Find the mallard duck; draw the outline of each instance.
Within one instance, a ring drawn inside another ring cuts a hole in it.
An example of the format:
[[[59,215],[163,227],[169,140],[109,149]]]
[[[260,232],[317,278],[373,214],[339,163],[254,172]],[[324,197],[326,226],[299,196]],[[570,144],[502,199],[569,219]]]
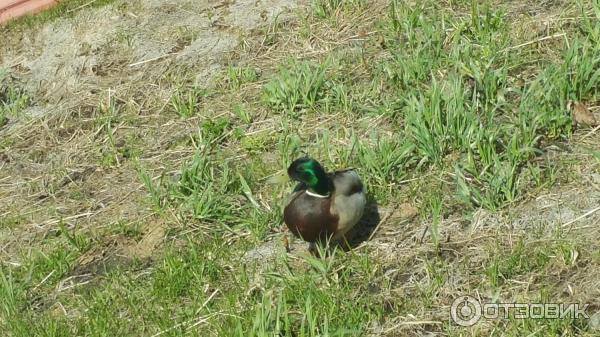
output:
[[[287,170],[289,178],[299,182],[285,202],[284,213],[284,221],[291,232],[296,236],[309,243],[309,251],[316,253],[316,243],[324,243],[330,240],[335,241],[345,238],[345,234],[358,223],[362,216],[367,201],[365,188],[357,172],[351,169],[344,170],[327,173],[321,164],[312,158],[306,157],[293,161]]]

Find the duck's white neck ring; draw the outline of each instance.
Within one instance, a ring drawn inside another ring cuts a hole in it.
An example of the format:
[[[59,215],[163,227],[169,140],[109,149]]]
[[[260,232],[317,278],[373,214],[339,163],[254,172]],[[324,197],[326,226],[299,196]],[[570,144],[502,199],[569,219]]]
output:
[[[305,192],[310,196],[318,198],[324,198],[322,199],[329,198],[330,194],[329,192],[327,195],[322,195],[309,191],[311,190],[306,189]]]

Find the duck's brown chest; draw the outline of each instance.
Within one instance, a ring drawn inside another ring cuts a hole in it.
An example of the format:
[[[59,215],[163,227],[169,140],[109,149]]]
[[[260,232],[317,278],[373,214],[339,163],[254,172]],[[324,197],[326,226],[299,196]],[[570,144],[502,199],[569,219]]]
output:
[[[325,240],[336,233],[338,224],[339,217],[331,213],[331,198],[317,198],[307,195],[304,191],[300,191],[290,202],[284,209],[284,221],[292,233],[296,236],[308,242],[315,242],[321,240]]]

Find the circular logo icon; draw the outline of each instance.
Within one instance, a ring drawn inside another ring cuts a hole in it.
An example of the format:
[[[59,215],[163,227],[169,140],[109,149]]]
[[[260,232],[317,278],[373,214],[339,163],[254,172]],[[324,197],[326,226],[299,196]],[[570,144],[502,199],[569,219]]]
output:
[[[480,304],[474,297],[468,296],[462,296],[455,299],[451,306],[451,317],[454,322],[459,325],[467,327],[473,325],[478,322],[482,315],[482,308]]]

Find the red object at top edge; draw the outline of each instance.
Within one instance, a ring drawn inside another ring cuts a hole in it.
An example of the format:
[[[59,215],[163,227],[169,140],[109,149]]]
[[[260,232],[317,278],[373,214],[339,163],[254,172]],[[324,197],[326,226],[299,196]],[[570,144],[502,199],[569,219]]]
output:
[[[0,0],[0,25],[12,19],[28,14],[33,14],[41,11],[59,3],[61,0]]]

